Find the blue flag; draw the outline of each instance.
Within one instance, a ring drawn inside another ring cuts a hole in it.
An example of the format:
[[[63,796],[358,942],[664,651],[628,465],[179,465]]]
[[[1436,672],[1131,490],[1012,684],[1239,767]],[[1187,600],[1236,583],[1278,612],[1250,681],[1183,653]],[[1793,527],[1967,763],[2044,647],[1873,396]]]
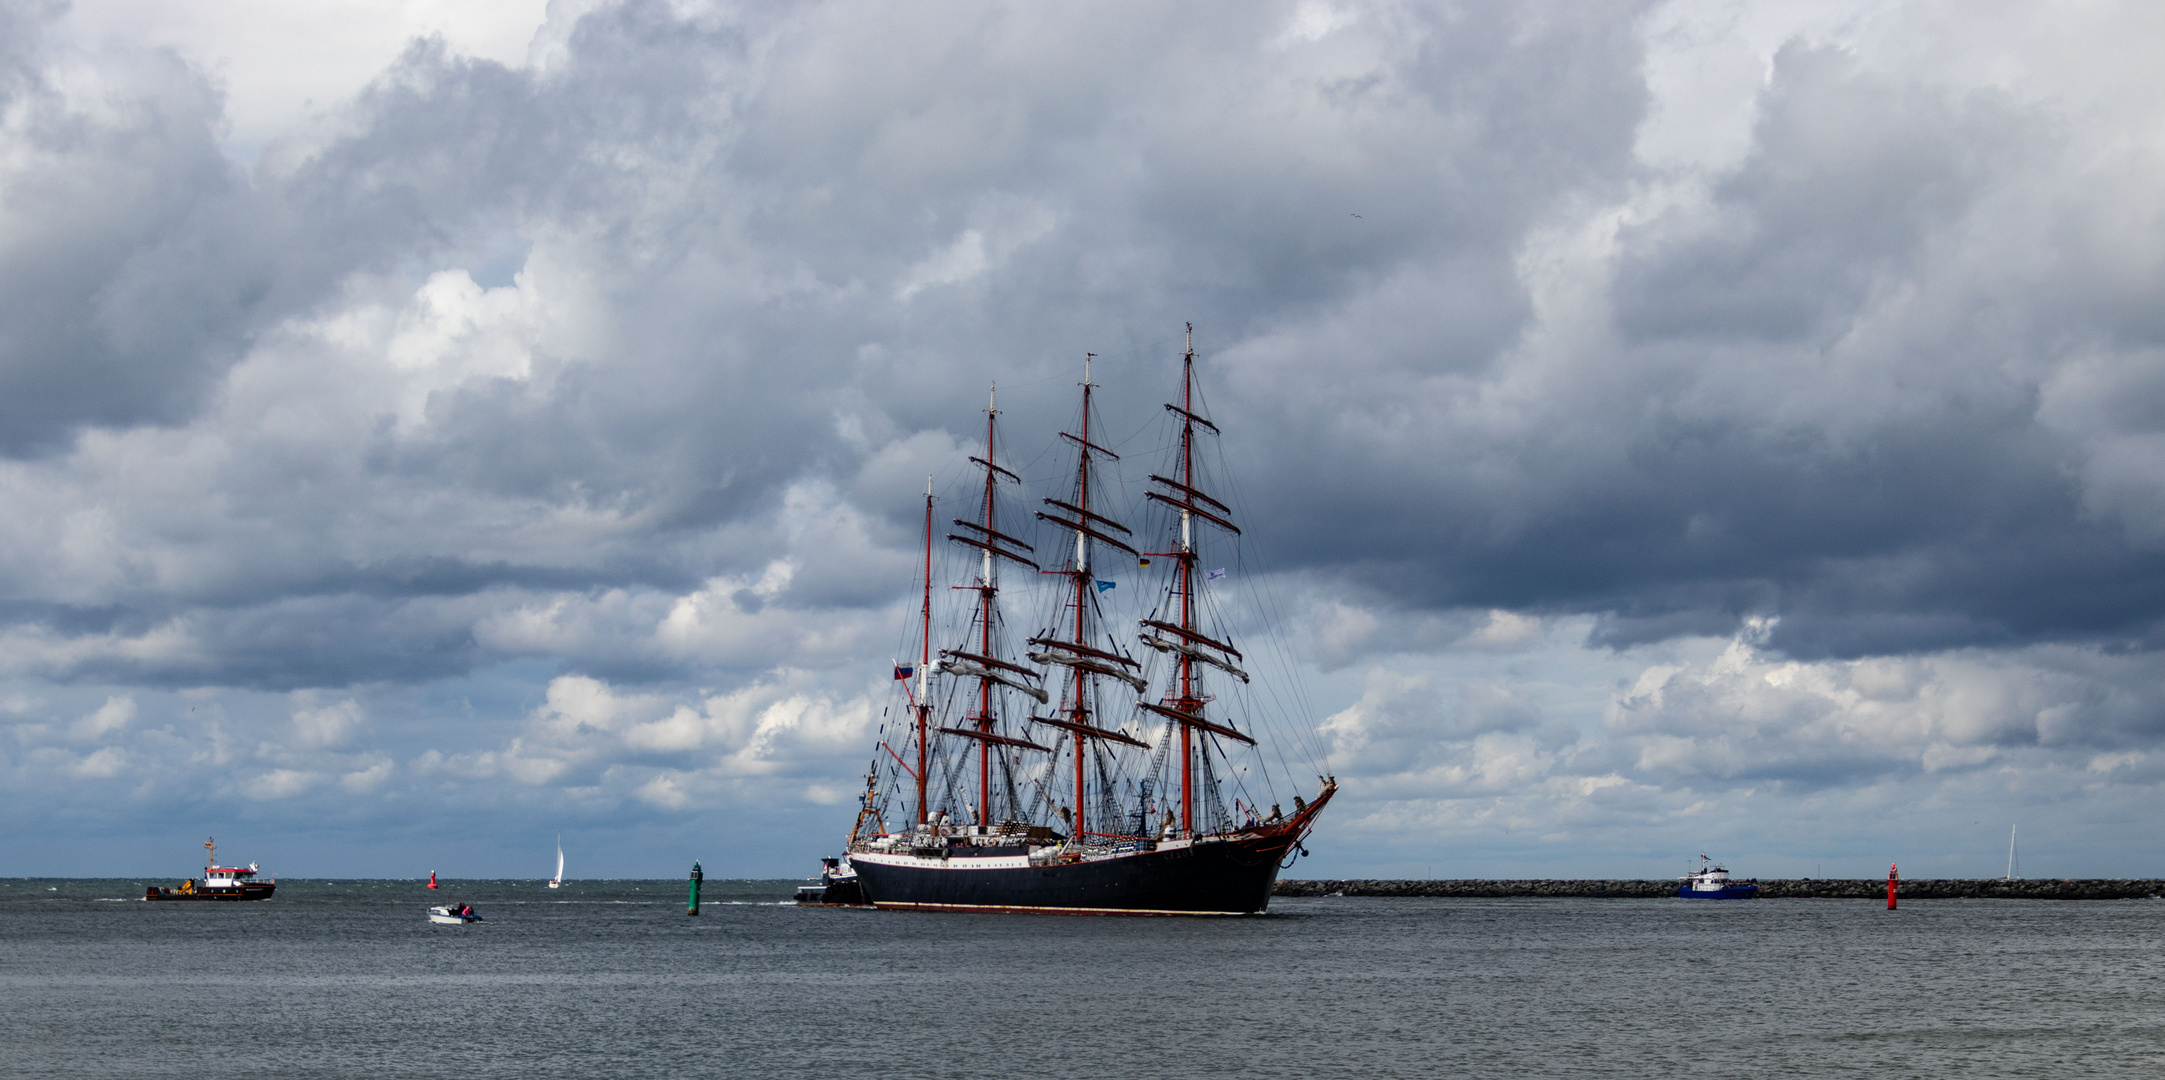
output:
[[[1099,579],[1094,581],[1097,591],[1101,594],[1116,587],[1116,582],[1102,579]]]
[[[1224,577],[1226,573],[1224,567],[1207,571],[1206,576],[1206,581],[1212,581],[1220,579]]]

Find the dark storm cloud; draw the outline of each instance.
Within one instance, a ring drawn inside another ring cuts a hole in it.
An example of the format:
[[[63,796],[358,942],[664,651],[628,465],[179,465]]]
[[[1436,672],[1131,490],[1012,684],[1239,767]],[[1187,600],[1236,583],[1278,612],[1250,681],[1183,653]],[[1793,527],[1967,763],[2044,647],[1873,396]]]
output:
[[[1763,96],[1753,155],[1712,189],[1713,212],[1697,222],[1660,219],[1626,231],[1616,287],[1617,322],[1628,343],[1700,339],[1713,343],[1813,339],[1827,344],[1846,331],[1876,290],[1895,288],[1919,272],[1934,230],[1949,226],[1973,204],[1982,172],[2008,164],[2022,146],[2019,117],[1987,105],[1962,103],[1857,74],[1838,50],[1791,44],[1775,57],[1775,78]]]
[[[672,552],[672,540],[774,509],[778,491],[808,475],[855,472],[858,451],[834,443],[838,402],[898,431],[967,421],[958,390],[1027,363],[1068,384],[1073,353],[1143,327],[1145,355],[1106,397],[1113,412],[1156,411],[1179,321],[1194,317],[1221,339],[1319,311],[1411,263],[1435,267],[1465,318],[1457,335],[1471,364],[1506,341],[1527,315],[1509,266],[1515,237],[1554,199],[1617,170],[1642,100],[1627,8],[1384,12],[1405,42],[1382,63],[1356,52],[1339,78],[1304,71],[1293,84],[1240,58],[1282,48],[1279,13],[1236,7],[1175,15],[1143,7],[1118,20],[1008,11],[962,27],[851,9],[684,20],[659,3],[608,6],[579,21],[560,69],[517,72],[417,44],[352,107],[345,133],[298,160],[272,146],[252,194],[278,231],[280,302],[234,316],[223,332],[237,340],[270,316],[336,305],[336,283],[352,274],[395,275],[516,246],[505,233],[554,234],[593,272],[607,309],[602,343],[575,356],[537,352],[533,379],[473,380],[432,393],[422,426],[372,432],[359,476],[327,474],[314,462],[251,462],[231,497],[297,527],[331,530],[351,514],[282,503],[297,483],[369,501],[400,491],[464,494],[636,517],[640,531],[556,560],[473,558],[418,535],[358,558],[297,554],[167,590],[221,607],[259,602],[265,626],[277,622],[280,598],[475,593],[492,588],[679,587],[719,568],[714,551]],[[416,624],[415,643],[345,650],[335,678],[433,676],[468,654]],[[232,678],[255,685],[276,662],[273,634],[259,648],[235,637]],[[1050,430],[1070,406],[1065,394],[1007,397],[1019,419]],[[975,240],[1005,265],[941,271],[940,253]],[[813,602],[850,576],[828,573],[796,591]],[[328,644],[305,632],[290,639],[297,653]],[[218,679],[216,643],[197,678]]]
[[[0,184],[0,454],[52,452],[82,425],[174,422],[184,419],[242,347],[237,325],[268,287],[257,263],[258,232],[248,213],[246,184],[216,145],[220,100],[202,79],[171,54],[141,54],[108,68],[105,100],[74,101],[44,65],[44,30],[59,6],[13,5],[0,9],[0,113],[12,159]]]
[[[316,141],[274,145],[247,178],[216,151],[217,97],[170,56],[146,65],[130,109],[90,117],[45,88],[34,46],[16,48],[11,77],[51,120],[15,137],[69,167],[160,173],[172,183],[56,188],[36,169],[12,181],[54,195],[51,244],[11,246],[6,302],[56,313],[13,350],[20,452],[92,426],[182,422],[244,349],[306,353],[291,322],[411,302],[404,292],[447,265],[507,288],[521,263],[543,311],[584,310],[577,332],[534,333],[523,370],[434,383],[412,413],[287,454],[250,451],[212,484],[250,525],[150,584],[89,591],[70,610],[275,607],[280,598],[685,591],[713,575],[754,575],[783,541],[776,517],[804,482],[845,485],[919,430],[967,430],[975,387],[999,378],[1012,432],[1053,430],[1067,418],[1076,352],[1105,352],[1103,405],[1125,432],[1164,395],[1181,323],[1197,322],[1258,525],[1287,569],[1341,569],[1403,605],[1597,613],[1607,645],[1727,630],[1749,615],[1781,615],[1771,643],[1803,655],[1849,655],[2066,638],[2143,640],[2160,562],[2076,479],[2088,448],[2076,432],[2037,421],[2048,352],[2075,334],[2142,340],[2138,306],[2031,293],[2036,276],[1961,277],[1961,249],[2060,136],[2034,108],[1888,81],[1823,48],[1785,48],[1762,95],[1750,153],[1700,192],[1624,213],[1591,306],[1544,302],[1527,262],[1593,214],[1661,184],[1632,154],[1648,105],[1637,6],[1451,6],[1355,11],[1344,30],[1300,30],[1313,11],[1242,6],[1081,12],[990,7],[945,20],[843,5],[687,14],[636,1],[582,17],[553,67],[515,70],[417,43]],[[880,589],[836,570],[790,587],[820,603],[874,603]],[[427,631],[414,649],[360,650],[397,678],[401,656],[463,655]],[[908,532],[904,489],[864,527],[891,540]],[[544,543],[548,514],[611,524]],[[2088,296],[2139,296],[2140,262]],[[2107,260],[2070,241],[2060,263]]]
[[[2099,506],[2081,473],[2093,430],[2039,416],[2052,379],[2089,343],[2129,338],[2128,320],[2071,298],[2057,279],[2101,280],[2105,296],[2160,279],[2154,263],[2084,259],[2080,248],[2053,248],[2037,262],[1974,263],[1970,254],[2021,228],[1998,215],[2060,215],[2032,192],[2066,152],[2066,137],[2042,116],[1986,94],[1957,97],[1861,73],[1837,51],[1791,46],[1777,55],[1747,157],[1692,197],[1620,227],[1604,307],[1562,314],[1595,330],[1598,342],[1559,354],[1530,329],[1528,340],[1474,351],[1408,339],[1442,319],[1375,333],[1371,358],[1338,368],[1342,386],[1284,356],[1337,343],[1315,332],[1241,346],[1229,363],[1256,410],[1286,410],[1290,383],[1309,374],[1332,410],[1290,416],[1306,437],[1274,444],[1284,476],[1273,510],[1308,527],[1301,558],[1337,563],[1394,602],[1602,614],[1595,642],[1618,646],[1686,633],[1729,633],[1748,615],[1781,616],[1769,644],[1798,656],[1852,656],[2056,640],[2147,640],[2165,607],[2165,555]],[[2105,365],[2129,378],[2147,362],[2124,354]],[[2155,431],[2154,414],[2110,426]],[[1355,535],[1317,526],[1362,520]]]
[[[391,267],[471,239],[478,205],[499,206],[516,191],[510,166],[491,171],[486,149],[502,140],[475,137],[502,120],[492,105],[517,78],[495,65],[456,65],[462,76],[429,111],[436,128],[420,134],[399,130],[400,107],[413,97],[409,81],[450,65],[438,48],[421,44],[361,104],[379,118],[290,176],[246,176],[218,146],[223,101],[207,77],[167,51],[92,56],[91,92],[55,77],[44,31],[62,6],[9,6],[4,15],[12,48],[3,57],[13,161],[3,178],[7,232],[0,254],[0,450],[15,455],[59,452],[84,428],[186,423],[260,329],[318,303],[339,279],[358,270]],[[405,154],[386,152],[385,133],[402,140]]]

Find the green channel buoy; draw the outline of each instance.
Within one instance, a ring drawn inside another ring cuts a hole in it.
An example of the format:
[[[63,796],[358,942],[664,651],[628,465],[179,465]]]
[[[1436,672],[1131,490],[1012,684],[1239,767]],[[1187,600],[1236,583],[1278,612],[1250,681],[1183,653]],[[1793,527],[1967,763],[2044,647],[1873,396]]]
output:
[[[700,865],[696,860],[690,873],[687,915],[692,916],[699,916],[699,897],[700,887],[703,876]]]

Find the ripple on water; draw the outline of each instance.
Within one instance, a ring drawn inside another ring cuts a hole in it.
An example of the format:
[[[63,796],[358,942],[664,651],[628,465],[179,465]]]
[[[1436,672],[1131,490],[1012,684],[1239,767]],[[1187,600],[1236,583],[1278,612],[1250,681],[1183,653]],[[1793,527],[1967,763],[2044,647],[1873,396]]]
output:
[[[919,915],[798,907],[786,900],[795,883],[705,882],[701,918],[684,916],[682,882],[577,883],[578,895],[528,899],[530,883],[294,882],[263,904],[109,904],[125,883],[57,884],[59,900],[0,890],[0,1052],[20,1075],[167,1074],[175,1063],[238,1055],[255,1070],[289,1077],[374,1072],[507,1076],[565,1067],[607,1074],[1107,1077],[1633,1076],[1708,1071],[1783,1074],[2149,1076],[2165,1049],[2165,905],[2142,902],[1920,901],[1891,914],[1864,901],[1465,900],[1324,898],[1278,901],[1268,918],[1208,920]],[[490,919],[463,932],[425,922],[427,905],[470,901]]]

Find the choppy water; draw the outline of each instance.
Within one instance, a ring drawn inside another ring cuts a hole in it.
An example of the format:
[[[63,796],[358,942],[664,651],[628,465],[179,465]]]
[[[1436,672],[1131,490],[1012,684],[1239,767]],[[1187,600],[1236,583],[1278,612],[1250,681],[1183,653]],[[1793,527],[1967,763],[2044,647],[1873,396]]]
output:
[[[411,882],[282,882],[274,900],[247,904],[143,904],[137,882],[0,880],[0,1070],[33,1076],[267,1075],[905,1077],[1607,1077],[1719,1072],[1780,1076],[2165,1076],[2165,901],[1912,901],[1894,914],[1862,901],[1280,899],[1267,918],[1219,920],[930,915],[793,908],[785,882],[706,882],[702,917],[685,917],[682,882],[576,882],[553,894],[533,882],[458,883],[430,894]],[[427,904],[472,901],[489,921],[465,928],[427,925]]]

